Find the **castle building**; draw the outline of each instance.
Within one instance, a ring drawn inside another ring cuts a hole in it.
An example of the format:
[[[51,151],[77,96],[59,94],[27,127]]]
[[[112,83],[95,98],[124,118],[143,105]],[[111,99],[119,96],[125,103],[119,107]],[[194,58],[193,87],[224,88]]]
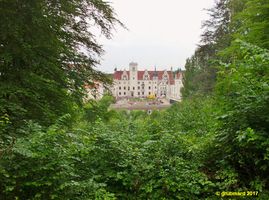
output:
[[[84,86],[87,94],[85,98],[85,101],[92,99],[99,100],[102,98],[107,91],[106,88],[105,88],[103,83],[99,81],[92,81],[94,82],[90,85],[86,85]]]
[[[129,64],[129,71],[125,70],[119,71],[115,69],[113,77],[113,84],[112,93],[117,99],[122,98],[144,98],[150,96],[154,96],[158,98],[171,98],[177,100],[181,100],[181,95],[180,90],[183,86],[182,81],[182,72],[180,71],[176,72],[164,70],[162,71],[156,71],[156,67],[154,71],[143,70],[145,71],[139,71],[137,63],[133,62]]]

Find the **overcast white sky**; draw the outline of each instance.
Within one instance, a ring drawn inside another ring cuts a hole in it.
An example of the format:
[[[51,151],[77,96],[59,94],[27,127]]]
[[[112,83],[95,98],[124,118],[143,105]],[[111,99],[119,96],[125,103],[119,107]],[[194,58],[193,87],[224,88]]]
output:
[[[110,0],[120,20],[126,25],[129,30],[118,28],[111,40],[100,40],[106,52],[102,59],[99,69],[105,72],[113,72],[114,68],[123,69],[128,69],[129,63],[133,61],[138,63],[140,69],[154,69],[154,65],[159,69],[170,69],[184,68],[185,60],[192,55],[199,41],[199,37],[202,31],[201,26],[202,21],[208,18],[207,12],[203,8],[211,8],[215,0]]]

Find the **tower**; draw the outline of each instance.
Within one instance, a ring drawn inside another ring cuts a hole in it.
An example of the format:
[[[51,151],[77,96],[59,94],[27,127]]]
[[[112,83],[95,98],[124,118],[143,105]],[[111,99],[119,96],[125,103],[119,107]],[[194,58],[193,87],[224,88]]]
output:
[[[159,90],[158,77],[158,73],[156,69],[156,66],[155,66],[153,74],[153,83],[154,93],[155,97],[159,96]]]
[[[137,87],[138,71],[138,64],[134,62],[131,62],[129,65],[129,76],[130,92],[130,96],[136,96],[137,90],[136,92]]]

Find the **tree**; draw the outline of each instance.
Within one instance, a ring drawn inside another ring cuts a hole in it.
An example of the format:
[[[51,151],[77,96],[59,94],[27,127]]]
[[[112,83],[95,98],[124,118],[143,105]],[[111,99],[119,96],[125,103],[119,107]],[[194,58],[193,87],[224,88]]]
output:
[[[207,10],[210,18],[204,22],[203,21],[202,27],[204,30],[202,34],[200,43],[195,51],[194,55],[189,59],[187,61],[185,66],[186,70],[184,80],[184,87],[182,91],[184,97],[190,97],[197,94],[207,95],[213,92],[216,81],[217,74],[216,61],[220,61],[224,62],[230,59],[229,55],[225,57],[219,54],[230,45],[233,39],[233,34],[238,28],[241,23],[235,20],[235,16],[240,12],[241,12],[244,7],[246,0],[217,0],[213,8]]]
[[[207,95],[212,93],[214,86],[214,85],[216,78],[216,70],[214,67],[214,63],[209,62],[211,61],[209,60],[213,58],[214,50],[211,45],[203,45],[196,49],[195,53],[191,58],[187,59],[185,66],[186,70],[184,74],[183,81],[184,86],[181,91],[182,93],[183,98],[192,97],[192,96],[201,95]]]
[[[98,63],[98,57],[103,53],[102,46],[97,43],[93,30],[96,26],[103,35],[110,39],[111,31],[116,24],[121,24],[117,18],[110,4],[102,0],[86,0],[72,1],[64,0],[60,1],[40,0],[30,1],[26,0],[14,1],[4,0],[0,2],[0,17],[1,21],[0,26],[1,31],[0,36],[0,116],[8,115],[12,127],[18,127],[25,120],[32,119],[44,125],[49,125],[59,117],[66,113],[72,113],[75,106],[81,103],[84,92],[84,84],[91,84],[91,80],[97,80],[108,81],[95,67]]]
[[[234,38],[239,38],[243,40],[256,45],[263,48],[269,49],[269,25],[268,21],[269,13],[269,2],[266,0],[248,0],[245,4],[244,9],[235,16],[235,20],[237,24],[240,24],[239,28],[235,31]]]
[[[236,41],[240,47],[237,53],[243,59],[236,59],[233,63],[222,66],[218,79],[216,94],[218,106],[221,110],[219,118],[221,126],[218,131],[215,143],[216,148],[213,152],[217,152],[216,159],[218,163],[227,163],[237,171],[241,183],[241,187],[252,188],[260,191],[264,188],[268,188],[269,183],[267,176],[269,171],[268,164],[268,150],[269,146],[268,133],[269,108],[268,99],[269,89],[268,85],[269,79],[269,72],[268,68],[269,60],[269,51],[241,41]]]

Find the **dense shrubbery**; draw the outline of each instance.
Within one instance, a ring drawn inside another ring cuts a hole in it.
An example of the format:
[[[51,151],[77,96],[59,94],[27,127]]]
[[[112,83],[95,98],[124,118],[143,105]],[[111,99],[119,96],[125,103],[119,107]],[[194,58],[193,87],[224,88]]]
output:
[[[169,128],[169,124],[164,124],[169,121],[173,112],[168,111],[161,113],[153,113],[151,117],[143,112],[119,113],[105,120],[100,116],[93,122],[80,121],[74,128],[67,128],[66,122],[70,116],[66,116],[58,120],[56,124],[43,131],[39,125],[29,121],[26,126],[20,130],[25,136],[17,139],[11,151],[6,153],[1,160],[1,195],[8,199],[18,198],[23,199],[107,199],[159,199],[164,198],[168,199],[187,198],[198,199],[214,193],[213,186],[204,173],[200,170],[201,164],[196,154],[197,150],[193,141],[196,133],[190,136],[174,127]],[[183,111],[181,116],[174,118],[174,122],[183,123],[179,120],[189,113]],[[105,100],[95,104],[97,108],[107,105]],[[85,111],[87,119],[88,106]]]
[[[166,111],[154,112],[149,115],[142,111],[134,111],[130,113],[124,111],[118,112],[107,109],[114,98],[107,96],[97,102],[89,101],[73,123],[70,115],[63,116],[53,125],[48,128],[43,127],[31,121],[27,121],[24,126],[17,130],[16,141],[9,136],[5,128],[9,123],[8,116],[2,116],[1,121],[1,135],[0,186],[0,196],[4,199],[174,199],[208,199],[217,198],[215,191],[260,191],[259,199],[268,199],[268,193],[268,131],[269,73],[268,69],[269,59],[269,52],[260,48],[238,41],[240,48],[238,56],[244,58],[228,65],[220,67],[219,75],[215,94],[210,97],[195,97],[174,105]]]
[[[107,108],[114,99],[106,95],[100,102],[89,102],[81,112],[80,117],[73,126],[69,126],[70,116],[66,115],[58,120],[58,122],[48,128],[44,128],[35,123],[29,121],[19,131],[21,136],[7,147],[5,153],[1,152],[0,169],[0,195],[6,199],[158,199],[217,199],[215,191],[260,191],[259,199],[268,199],[268,193],[268,131],[269,73],[268,69],[269,59],[269,52],[245,43],[239,42],[243,59],[220,68],[216,91],[214,96],[193,98],[174,105],[166,111],[154,112],[150,116],[141,111],[134,111],[128,114],[126,111],[116,112]],[[2,117],[1,122],[2,128],[8,123],[8,117]]]
[[[0,3],[3,18],[10,15],[15,26],[4,23],[0,26],[13,28],[0,34],[4,42],[0,46],[5,54],[1,54],[0,93],[0,199],[11,200],[18,199],[94,199],[98,200],[133,199],[220,199],[215,193],[219,191],[259,191],[258,199],[269,200],[269,137],[269,51],[241,41],[232,42],[234,38],[239,38],[268,49],[268,22],[268,2],[263,0],[219,0],[211,11],[213,20],[206,22],[206,32],[202,39],[204,43],[187,63],[183,89],[184,101],[174,105],[165,111],[152,112],[151,116],[142,111],[118,112],[108,109],[113,97],[106,96],[100,101],[90,101],[81,107],[77,100],[82,101],[81,93],[86,79],[93,76],[99,79],[103,79],[92,67],[96,60],[76,53],[71,40],[68,44],[56,45],[52,42],[55,36],[59,43],[66,41],[61,37],[68,38],[64,33],[48,35],[43,33],[51,26],[38,24],[40,34],[35,34],[35,40],[29,40],[17,34],[17,30],[33,33],[31,28],[24,29],[23,20],[28,20],[28,15],[35,14],[34,24],[40,22],[36,19],[43,19],[45,24],[52,22],[39,12],[43,5],[54,8],[54,17],[59,20],[55,30],[60,30],[66,24],[73,23],[72,16],[84,16],[82,1],[62,1],[57,4],[42,4],[43,1],[23,1],[12,3],[5,1]],[[103,1],[88,1],[93,11],[88,15],[96,18],[96,22],[109,38],[111,29],[116,21],[112,8]],[[93,37],[86,34],[86,38],[73,38],[73,41],[82,40],[97,54],[101,53],[100,45],[91,42]],[[70,70],[66,70],[66,62],[75,57],[78,65]],[[18,2],[23,12],[19,21],[14,18],[21,10],[13,11]],[[40,54],[35,54],[40,51],[56,58],[53,63]],[[48,44],[47,48],[35,49],[37,44]],[[57,18],[58,8],[66,14]],[[18,47],[12,46],[14,39],[19,39]],[[5,34],[16,35],[7,41]],[[71,36],[78,36],[82,32],[72,32]],[[66,60],[60,50],[65,48]],[[82,29],[76,31],[82,31],[85,24],[81,23]],[[44,11],[51,13],[51,8]],[[243,19],[248,23],[242,24]],[[57,58],[64,58],[60,62]],[[212,59],[219,60],[212,63]],[[52,71],[47,70],[48,65]]]
[[[269,131],[268,121],[269,123],[269,67],[269,53],[268,51],[243,42],[237,41],[241,45],[237,51],[240,58],[229,65],[223,66],[219,74],[219,80],[217,86],[217,101],[222,114],[220,118],[221,125],[216,135],[216,142],[221,141],[217,148],[220,161],[225,161],[237,171],[240,181],[239,183],[241,187],[253,188],[256,190],[261,190],[269,187],[268,175],[269,173],[268,153],[269,143],[268,135]]]

